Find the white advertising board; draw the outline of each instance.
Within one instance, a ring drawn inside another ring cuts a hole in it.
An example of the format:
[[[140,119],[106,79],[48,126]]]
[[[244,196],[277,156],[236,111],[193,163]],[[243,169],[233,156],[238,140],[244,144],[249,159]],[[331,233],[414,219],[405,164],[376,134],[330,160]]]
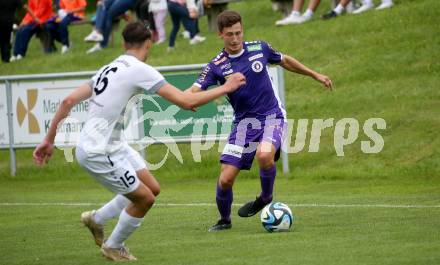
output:
[[[55,81],[33,82],[25,82],[13,83],[12,103],[14,114],[13,125],[15,146],[34,146],[39,143],[45,136],[50,126],[51,121],[55,114],[63,99],[71,93],[74,89],[89,80],[53,80]],[[61,146],[75,146],[78,138],[79,134],[85,123],[89,106],[89,101],[84,101],[73,107],[70,114],[58,128],[58,132],[55,141],[56,145]],[[139,137],[139,129],[134,129],[128,135],[128,141]]]
[[[0,84],[0,147],[5,147],[9,146],[9,137],[8,124],[7,109],[7,105],[6,88],[4,84]]]

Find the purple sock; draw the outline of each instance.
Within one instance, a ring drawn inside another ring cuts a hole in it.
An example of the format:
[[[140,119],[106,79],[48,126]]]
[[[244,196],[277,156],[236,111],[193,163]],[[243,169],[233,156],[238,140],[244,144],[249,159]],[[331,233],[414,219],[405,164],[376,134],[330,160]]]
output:
[[[223,190],[219,185],[217,185],[216,198],[217,206],[222,220],[225,220],[230,221],[231,207],[233,199],[233,195],[232,188],[227,189]]]
[[[264,202],[268,202],[272,201],[272,197],[273,189],[276,173],[276,167],[274,164],[274,166],[268,169],[260,169],[260,173],[261,187],[262,191],[260,195]]]

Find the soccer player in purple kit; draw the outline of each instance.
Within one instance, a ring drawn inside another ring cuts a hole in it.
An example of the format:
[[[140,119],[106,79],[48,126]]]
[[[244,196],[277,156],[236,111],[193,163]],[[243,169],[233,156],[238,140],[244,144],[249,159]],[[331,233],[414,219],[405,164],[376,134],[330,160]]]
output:
[[[268,64],[277,64],[289,71],[309,76],[321,83],[328,89],[332,90],[332,83],[329,78],[308,68],[293,58],[275,51],[268,43],[261,41],[243,42],[243,27],[240,13],[233,11],[224,11],[217,17],[219,35],[224,43],[224,48],[204,69],[195,83],[188,91],[195,93],[205,90],[214,85],[223,84],[231,73],[241,72],[246,78],[246,84],[238,90],[226,95],[234,111],[233,127],[220,159],[221,165],[221,172],[217,183],[216,200],[221,219],[209,229],[210,232],[228,229],[232,228],[231,219],[231,207],[233,199],[233,193],[232,189],[235,179],[241,170],[247,170],[251,168],[254,157],[256,156],[260,169],[261,193],[256,199],[245,204],[238,210],[238,215],[242,217],[250,217],[254,215],[271,202],[276,172],[275,162],[279,157],[283,135],[283,130],[286,125],[286,113],[275,91],[267,70]]]

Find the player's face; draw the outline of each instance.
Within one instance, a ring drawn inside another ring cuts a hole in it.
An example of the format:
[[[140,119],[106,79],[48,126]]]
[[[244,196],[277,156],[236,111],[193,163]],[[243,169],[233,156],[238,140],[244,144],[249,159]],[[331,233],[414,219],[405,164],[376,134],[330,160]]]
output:
[[[239,22],[229,27],[227,27],[222,30],[223,31],[219,33],[220,38],[222,38],[224,42],[224,46],[226,51],[230,54],[236,54],[240,52],[243,48],[243,30],[242,26],[240,22]]]

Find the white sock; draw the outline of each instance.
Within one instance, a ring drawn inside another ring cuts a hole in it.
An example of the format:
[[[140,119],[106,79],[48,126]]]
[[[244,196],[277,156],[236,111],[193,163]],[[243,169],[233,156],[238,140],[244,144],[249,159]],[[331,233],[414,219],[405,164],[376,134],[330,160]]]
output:
[[[364,5],[373,5],[373,1],[371,0],[363,0],[362,3]]]
[[[124,209],[120,215],[119,220],[116,226],[110,236],[105,243],[106,246],[110,248],[122,248],[124,242],[141,224],[144,218],[138,218],[130,216]]]
[[[344,10],[345,8],[340,4],[339,3],[333,11],[337,14],[340,15]]]
[[[127,207],[130,202],[131,201],[124,196],[122,195],[117,195],[110,201],[95,212],[94,219],[95,223],[102,225],[103,225],[109,220],[119,215],[124,208]]]
[[[291,14],[291,16],[300,16],[301,15],[299,11],[292,11]]]
[[[303,14],[302,16],[305,17],[312,17],[314,13],[311,9],[307,9]]]

